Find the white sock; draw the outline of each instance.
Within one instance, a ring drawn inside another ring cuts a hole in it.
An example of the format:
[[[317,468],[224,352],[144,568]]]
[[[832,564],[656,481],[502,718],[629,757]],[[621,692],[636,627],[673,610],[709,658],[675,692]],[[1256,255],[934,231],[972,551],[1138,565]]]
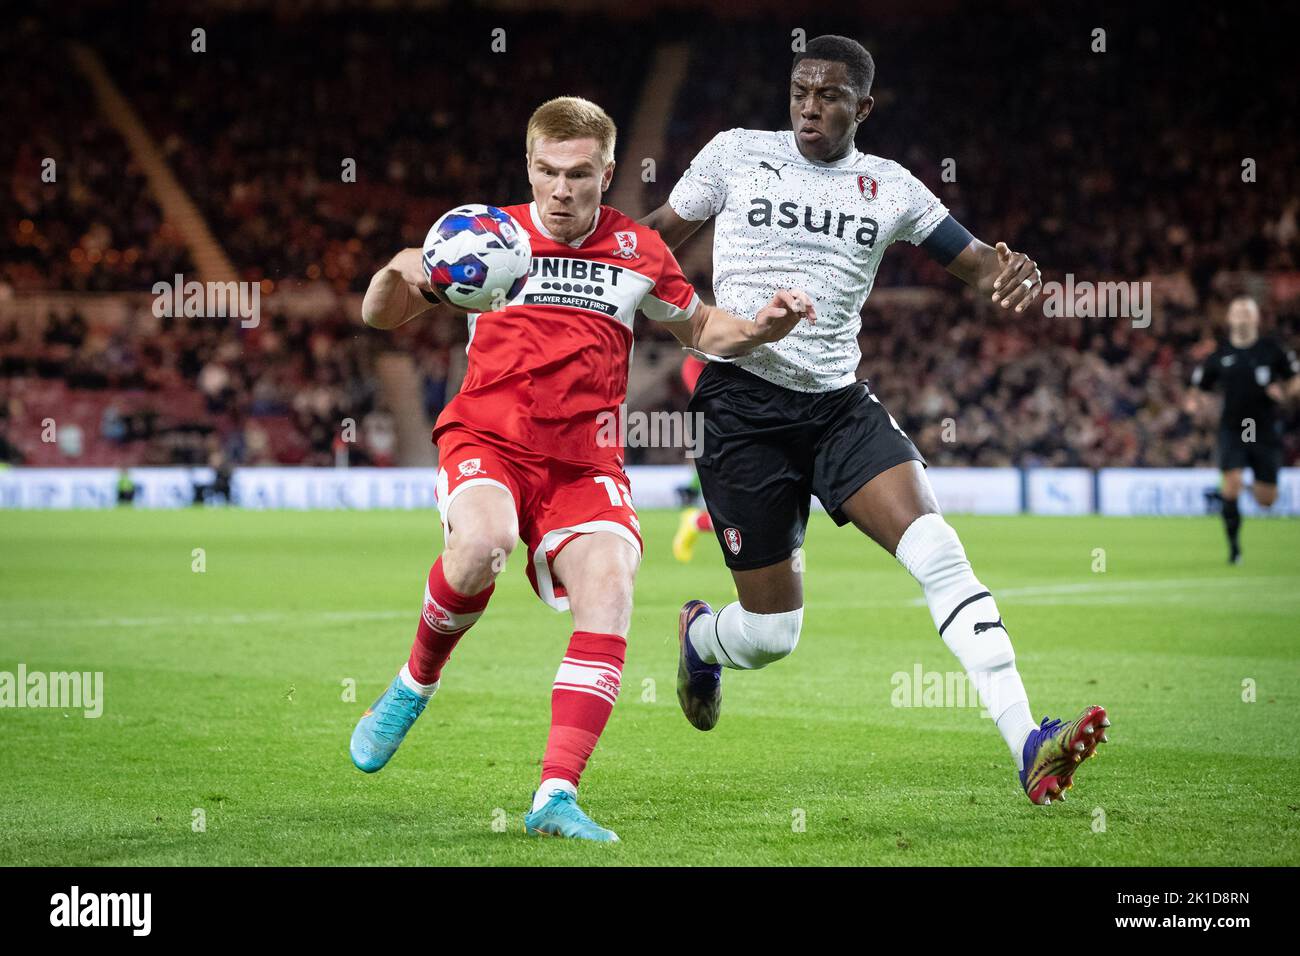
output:
[[[700,659],[706,663],[717,664],[736,669],[759,669],[790,654],[798,644],[804,609],[768,614],[747,611],[737,602],[732,602],[711,615],[701,615],[693,621],[687,636]]]
[[[984,708],[993,719],[1010,750],[1019,770],[1023,769],[1023,745],[1029,734],[1036,726],[1029,708],[1026,691],[1014,663],[1010,662],[988,670],[971,674]]]
[[[921,583],[936,629],[977,687],[981,699],[1021,770],[1023,743],[1034,726],[1023,683],[1015,667],[1014,651],[993,597],[976,578],[957,535],[940,514],[927,514],[916,519],[905,531],[896,550],[897,560]]]
[[[717,664],[720,658],[725,659],[718,645],[715,631],[717,614],[700,614],[691,624],[687,632],[687,639],[701,661],[711,664]]]
[[[1036,727],[1026,699],[1012,705],[996,722],[999,730],[1012,751],[1018,771],[1024,770],[1023,747],[1030,732]]]
[[[534,795],[531,812],[536,812],[550,800],[553,792],[558,789],[565,791],[576,798],[577,787],[568,780],[560,778],[551,778],[542,780]]]
[[[409,669],[409,663],[404,663],[399,673],[400,678],[405,686],[414,693],[428,699],[432,697],[440,686],[440,679],[430,684],[422,684],[415,680]]]

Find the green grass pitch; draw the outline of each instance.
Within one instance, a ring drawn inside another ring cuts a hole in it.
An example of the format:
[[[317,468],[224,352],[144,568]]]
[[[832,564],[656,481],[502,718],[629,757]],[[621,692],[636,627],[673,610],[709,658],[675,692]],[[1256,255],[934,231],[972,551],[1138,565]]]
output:
[[[98,720],[60,709],[0,709],[0,864],[434,864],[1295,865],[1300,862],[1300,747],[1300,521],[1248,520],[1244,567],[1227,568],[1220,525],[1213,519],[953,518],[980,577],[998,596],[1035,714],[1072,716],[1087,703],[1105,704],[1114,722],[1110,743],[1081,770],[1066,803],[1042,809],[1025,800],[1002,740],[977,707],[902,706],[898,673],[955,671],[908,574],[862,536],[815,514],[806,545],[806,619],[798,651],[759,673],[726,672],[723,718],[711,734],[689,727],[675,703],[676,611],[688,596],[722,603],[733,593],[715,543],[705,538],[692,565],[675,564],[668,551],[675,513],[645,512],[646,543],[621,698],[583,782],[583,807],[623,838],[615,847],[525,837],[521,822],[547,734],[550,685],[570,624],[532,596],[516,551],[483,620],[453,654],[440,692],[387,769],[370,777],[353,769],[346,750],[353,723],[405,660],[439,531],[430,512],[302,513],[196,510],[175,512],[0,513],[0,671],[103,671],[105,706]],[[192,570],[200,547],[207,569]]]

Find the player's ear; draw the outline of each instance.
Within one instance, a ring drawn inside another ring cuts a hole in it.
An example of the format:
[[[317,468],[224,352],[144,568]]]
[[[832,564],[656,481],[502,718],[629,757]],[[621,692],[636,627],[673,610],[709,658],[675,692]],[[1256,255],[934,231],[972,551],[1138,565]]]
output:
[[[859,101],[856,120],[859,123],[863,122],[868,116],[874,105],[874,99],[869,94]]]
[[[603,193],[608,190],[611,184],[615,166],[615,161],[611,160],[605,167],[602,174],[601,191]]]

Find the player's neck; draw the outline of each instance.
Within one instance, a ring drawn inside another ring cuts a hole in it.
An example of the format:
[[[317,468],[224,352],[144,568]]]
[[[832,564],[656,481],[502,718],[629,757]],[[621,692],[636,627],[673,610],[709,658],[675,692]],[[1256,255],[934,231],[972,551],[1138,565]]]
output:
[[[543,234],[548,238],[565,244],[572,245],[586,239],[594,232],[599,221],[601,211],[599,205],[593,212],[591,216],[582,227],[572,231],[572,235],[563,235],[553,231],[547,226],[536,202],[532,206],[532,215],[535,224]]]
[[[799,151],[804,158],[811,162],[823,165],[832,165],[843,161],[855,151],[855,143],[851,138],[844,146],[832,155],[825,157],[812,156],[805,152],[801,144],[796,136],[796,144]]]
[[[1230,344],[1235,348],[1242,349],[1249,348],[1255,344],[1258,340],[1258,335],[1250,337],[1235,337],[1230,335],[1229,340]]]

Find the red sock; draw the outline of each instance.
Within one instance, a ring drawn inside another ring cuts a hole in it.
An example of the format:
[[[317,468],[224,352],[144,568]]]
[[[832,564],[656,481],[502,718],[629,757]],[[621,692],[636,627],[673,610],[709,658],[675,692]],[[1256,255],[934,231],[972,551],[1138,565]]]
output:
[[[411,676],[420,684],[430,684],[439,679],[442,668],[461,637],[482,614],[494,589],[492,584],[476,595],[466,596],[454,590],[446,581],[439,557],[431,569],[427,580],[422,614],[408,664]]]
[[[557,778],[567,780],[576,786],[599,737],[607,722],[619,692],[627,640],[618,635],[576,631],[572,636],[567,653],[557,672],[552,693],[552,722],[541,773],[541,780]]]
[[[713,527],[709,511],[701,509],[695,520],[695,525],[698,530],[703,532],[712,531]]]

